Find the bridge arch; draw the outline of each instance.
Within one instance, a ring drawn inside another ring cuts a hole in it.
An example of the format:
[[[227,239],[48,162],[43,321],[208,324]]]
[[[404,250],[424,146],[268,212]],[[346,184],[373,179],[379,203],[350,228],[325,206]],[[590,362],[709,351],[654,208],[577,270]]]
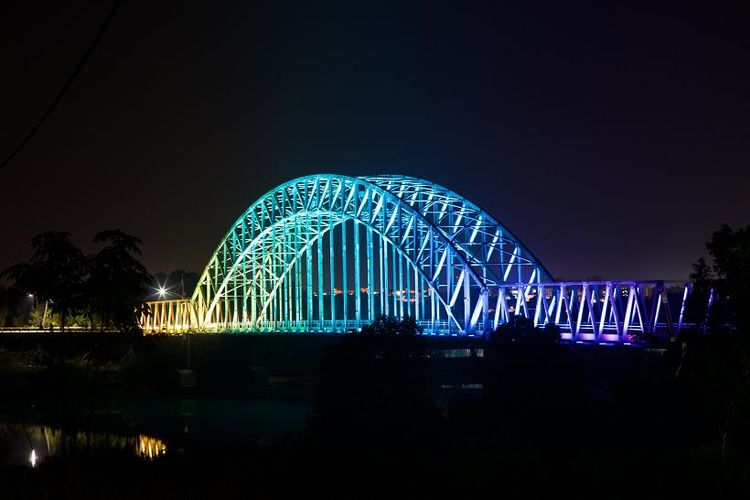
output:
[[[349,331],[373,320],[376,314],[411,315],[431,333],[477,334],[497,325],[503,286],[511,283],[521,285],[552,281],[548,272],[522,243],[495,219],[469,201],[447,189],[422,179],[400,176],[355,177],[329,174],[297,178],[272,189],[250,206],[231,227],[214,252],[200,278],[192,299],[201,331]]]

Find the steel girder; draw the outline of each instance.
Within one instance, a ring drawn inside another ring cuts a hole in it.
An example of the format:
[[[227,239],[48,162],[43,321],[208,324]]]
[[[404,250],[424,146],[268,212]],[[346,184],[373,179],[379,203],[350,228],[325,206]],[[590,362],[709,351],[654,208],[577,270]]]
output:
[[[535,328],[553,324],[559,326],[562,340],[628,343],[634,336],[651,335],[675,336],[683,327],[694,328],[694,324],[685,321],[686,308],[691,291],[690,283],[681,282],[646,281],[585,281],[577,282],[538,283],[525,285],[505,284],[498,287],[497,306],[495,313],[495,324],[507,323],[512,316],[522,316],[532,321]]]
[[[527,248],[496,220],[463,197],[425,180],[400,176],[351,177],[340,175],[314,175],[291,180],[266,193],[238,218],[214,252],[199,281],[192,300],[199,331],[344,331],[359,328],[380,313],[415,317],[429,333],[477,334],[495,327],[497,321],[490,316],[490,296],[496,296],[500,287],[512,283],[520,285],[551,281],[550,275]]]
[[[562,339],[576,342],[629,343],[636,337],[653,335],[671,338],[685,328],[695,328],[696,324],[686,321],[686,312],[692,287],[689,283],[654,281],[584,281],[578,282],[534,283],[505,283],[489,291],[491,323],[493,327],[508,322],[515,316],[522,316],[532,321],[534,326],[542,327],[551,323],[559,327]],[[199,323],[194,301],[186,299],[149,301],[150,314],[141,316],[141,325],[146,333],[180,333],[194,331]],[[329,321],[318,323],[315,315],[309,324],[302,324],[302,328],[309,326],[313,329],[324,327],[361,325],[366,315],[356,324],[353,319],[341,319],[335,324]],[[287,323],[272,323],[258,326],[280,330],[299,330],[300,326]],[[430,320],[420,320],[421,324],[427,328],[434,326]],[[406,306],[405,311],[419,311],[419,307]],[[440,333],[440,329],[427,331]],[[710,298],[707,311],[712,306]],[[403,306],[403,301],[397,301],[398,305]],[[317,300],[325,296],[319,293]],[[295,292],[301,297],[302,290]],[[401,311],[394,309],[396,315]]]

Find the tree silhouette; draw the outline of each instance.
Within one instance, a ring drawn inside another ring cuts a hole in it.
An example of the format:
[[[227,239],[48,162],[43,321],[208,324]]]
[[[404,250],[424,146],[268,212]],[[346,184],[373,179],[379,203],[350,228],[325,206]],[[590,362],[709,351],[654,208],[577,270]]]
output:
[[[685,393],[690,395],[695,401],[694,408],[697,413],[706,417],[710,423],[707,429],[712,429],[719,441],[723,458],[730,443],[743,441],[747,443],[750,438],[750,341],[745,335],[732,335],[719,330],[709,336],[692,334],[686,337],[680,372],[678,376],[687,386]]]
[[[32,256],[29,263],[23,263],[12,266],[1,273],[13,281],[13,287],[25,293],[35,294],[36,299],[43,302],[60,314],[61,330],[65,328],[66,320],[72,311],[81,306],[82,286],[86,273],[86,260],[83,254],[72,242],[70,233],[62,231],[50,231],[32,237]]]
[[[708,304],[713,282],[713,275],[710,267],[702,256],[693,265],[693,271],[690,276],[692,284],[692,291],[687,299],[686,316],[687,321],[696,325],[703,325],[710,319],[707,315],[708,311]]]
[[[523,344],[532,344],[545,345],[556,344],[560,339],[560,329],[553,323],[549,323],[542,328],[536,328],[531,320],[517,315],[510,318],[508,322],[500,325],[489,337],[489,345],[514,343]]]
[[[109,230],[98,233],[94,238],[94,242],[106,244],[100,251],[88,259],[90,274],[86,287],[90,307],[98,314],[102,327],[109,325],[123,331],[133,331],[138,329],[137,314],[143,309],[147,286],[152,279],[146,269],[135,256],[140,254],[140,239],[119,230]]]
[[[735,231],[727,225],[722,225],[712,235],[706,246],[713,262],[710,268],[704,259],[700,258],[694,265],[694,271],[691,277],[698,299],[702,295],[708,295],[707,289],[713,284],[717,301],[712,306],[710,321],[714,327],[722,323],[730,323],[740,329],[744,330],[750,327],[750,309],[746,305],[750,297],[750,226]]]
[[[15,319],[14,316],[18,308],[18,299],[19,291],[9,289],[0,284],[0,327],[7,326]]]
[[[371,335],[388,337],[397,336],[408,336],[421,335],[423,328],[417,324],[415,319],[411,316],[407,316],[402,319],[398,319],[392,316],[384,315],[377,315],[374,321],[370,324],[363,326],[361,334],[366,335]]]
[[[42,233],[32,238],[32,256],[29,262],[17,264],[3,271],[1,275],[13,281],[12,290],[26,294],[33,294],[37,303],[44,304],[44,311],[39,322],[43,328],[49,315],[48,309],[59,315],[61,329],[65,329],[66,321],[73,313],[86,313],[93,324],[93,318],[98,315],[100,328],[111,327],[125,331],[138,330],[138,316],[145,306],[144,299],[147,285],[151,278],[144,266],[137,260],[136,255],[140,254],[140,239],[119,230],[110,230],[97,233],[93,242],[105,244],[97,254],[87,257],[71,242],[71,233],[58,231]]]

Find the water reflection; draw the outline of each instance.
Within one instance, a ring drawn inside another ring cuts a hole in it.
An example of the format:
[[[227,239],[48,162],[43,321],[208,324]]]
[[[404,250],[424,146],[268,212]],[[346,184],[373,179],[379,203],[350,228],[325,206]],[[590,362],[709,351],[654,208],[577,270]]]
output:
[[[166,444],[162,441],[160,439],[144,435],[138,435],[138,444],[136,447],[136,453],[141,456],[150,459],[166,454]]]
[[[0,464],[5,466],[22,465],[34,467],[53,456],[65,453],[77,453],[83,450],[114,450],[134,454],[148,460],[152,460],[167,453],[167,444],[159,438],[142,434],[129,436],[104,433],[97,433],[78,431],[69,431],[48,426],[15,424],[0,424]]]

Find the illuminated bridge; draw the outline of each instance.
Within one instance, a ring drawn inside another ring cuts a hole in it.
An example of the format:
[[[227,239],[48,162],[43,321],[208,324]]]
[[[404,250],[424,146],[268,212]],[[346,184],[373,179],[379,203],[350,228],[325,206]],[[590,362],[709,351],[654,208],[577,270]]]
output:
[[[380,314],[415,318],[428,334],[482,335],[519,314],[541,326],[551,322],[560,326],[564,338],[586,341],[627,342],[638,333],[672,333],[682,327],[689,286],[659,282],[557,282],[527,247],[495,218],[461,196],[441,186],[416,178],[390,175],[357,177],[338,175],[314,175],[295,179],[274,188],[251,205],[232,225],[209,260],[191,299],[150,301],[151,314],[141,318],[145,332],[355,332]]]

